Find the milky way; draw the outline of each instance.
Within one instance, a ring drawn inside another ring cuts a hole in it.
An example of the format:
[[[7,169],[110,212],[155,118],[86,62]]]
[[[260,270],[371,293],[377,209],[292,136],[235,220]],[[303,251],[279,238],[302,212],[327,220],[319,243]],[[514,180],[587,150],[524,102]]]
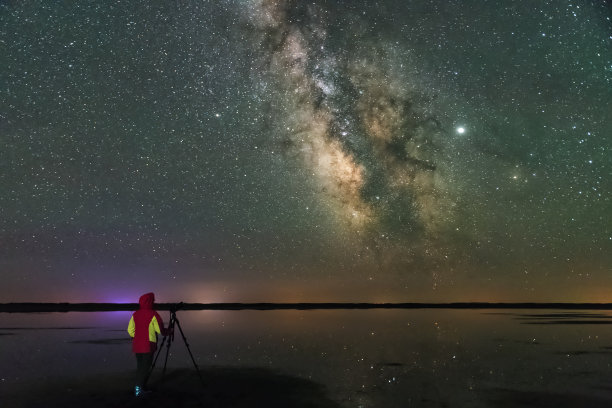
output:
[[[5,278],[4,290],[18,298],[46,296],[45,289],[87,299],[95,293],[119,292],[129,297],[144,278],[171,294],[244,300],[309,299],[544,299],[559,295],[578,299],[600,296],[598,289],[610,283],[612,232],[610,228],[610,97],[612,67],[609,8],[604,3],[450,2],[228,0],[201,2],[51,5],[41,2],[0,2],[1,52],[0,159],[0,264]]]
[[[255,2],[249,10],[249,19],[260,34],[258,47],[269,52],[264,58],[262,69],[269,75],[262,75],[283,98],[283,113],[288,117],[285,138],[298,158],[317,180],[321,190],[321,199],[328,202],[340,219],[367,242],[373,242],[374,250],[387,250],[391,247],[406,252],[415,240],[432,239],[444,233],[452,217],[452,200],[445,188],[443,165],[444,133],[435,115],[424,111],[427,97],[417,84],[404,83],[416,79],[403,77],[389,59],[386,41],[373,42],[364,36],[354,36],[353,41],[361,44],[349,52],[344,48],[334,49],[330,42],[326,19],[327,10],[316,5],[285,2]],[[376,239],[390,234],[397,236],[392,241]],[[358,19],[353,24],[364,24]]]

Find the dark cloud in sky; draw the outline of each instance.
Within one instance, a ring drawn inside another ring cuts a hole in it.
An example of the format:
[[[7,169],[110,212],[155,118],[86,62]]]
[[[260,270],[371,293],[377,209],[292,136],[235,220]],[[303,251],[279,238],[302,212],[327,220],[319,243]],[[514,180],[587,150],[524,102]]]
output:
[[[224,300],[606,300],[600,288],[610,284],[612,234],[610,222],[610,100],[612,76],[610,14],[604,3],[529,4],[525,2],[304,2],[252,0],[153,4],[149,2],[55,4],[7,1],[0,4],[1,83],[0,118],[0,262],[4,283],[0,295],[7,300],[110,300],[115,292],[130,297],[154,286],[171,297]]]

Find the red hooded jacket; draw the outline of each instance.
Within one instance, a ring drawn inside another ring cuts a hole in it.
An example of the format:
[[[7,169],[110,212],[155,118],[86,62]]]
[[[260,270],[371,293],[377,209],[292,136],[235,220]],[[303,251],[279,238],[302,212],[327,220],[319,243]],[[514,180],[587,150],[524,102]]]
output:
[[[154,293],[148,293],[141,296],[139,300],[140,309],[133,313],[128,326],[128,332],[133,339],[132,347],[133,353],[151,353],[155,351],[157,347],[157,334],[166,334],[161,317],[153,308],[154,302]]]

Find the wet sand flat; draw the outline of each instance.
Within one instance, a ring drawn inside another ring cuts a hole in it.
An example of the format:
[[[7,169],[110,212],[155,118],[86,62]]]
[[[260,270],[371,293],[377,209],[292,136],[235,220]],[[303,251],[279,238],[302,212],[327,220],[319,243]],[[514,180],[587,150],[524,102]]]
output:
[[[230,368],[216,367],[200,369],[204,380],[203,385],[194,369],[170,370],[162,378],[161,373],[156,373],[148,385],[152,392],[143,397],[136,398],[133,393],[133,373],[120,373],[112,375],[91,376],[72,380],[52,381],[31,385],[27,389],[13,390],[6,390],[2,398],[2,406],[17,408],[75,407],[80,406],[89,408],[116,407],[165,407],[226,407],[245,408],[256,407],[335,408],[340,406],[327,397],[325,387],[306,380],[279,374],[261,368]]]

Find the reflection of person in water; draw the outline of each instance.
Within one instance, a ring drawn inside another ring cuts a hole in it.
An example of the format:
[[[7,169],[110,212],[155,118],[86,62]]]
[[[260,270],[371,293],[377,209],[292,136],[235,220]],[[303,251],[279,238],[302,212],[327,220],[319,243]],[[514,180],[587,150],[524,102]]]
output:
[[[165,336],[170,334],[169,330],[164,328],[163,321],[160,316],[154,309],[154,293],[148,293],[141,296],[139,300],[140,308],[131,317],[128,328],[128,332],[133,339],[132,349],[136,356],[137,364],[137,373],[135,387],[135,396],[141,396],[145,393],[144,389],[146,382],[153,360],[153,355],[157,347],[157,334],[161,334]]]

